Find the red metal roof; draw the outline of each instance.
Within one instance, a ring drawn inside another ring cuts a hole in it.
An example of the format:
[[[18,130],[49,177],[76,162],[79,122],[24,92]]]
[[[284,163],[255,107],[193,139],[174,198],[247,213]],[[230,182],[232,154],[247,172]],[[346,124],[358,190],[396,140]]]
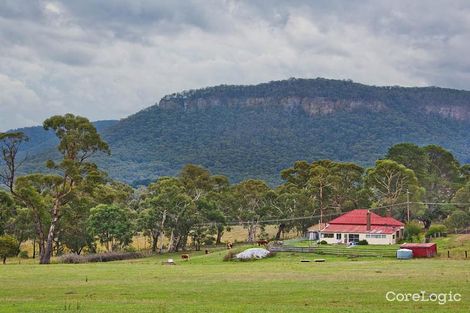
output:
[[[346,213],[335,219],[329,222],[329,224],[354,225],[367,225],[367,215],[368,209],[357,209]],[[370,211],[371,217],[371,225],[382,226],[404,226],[404,224],[397,220],[391,217],[383,217],[376,214]]]
[[[401,245],[400,244],[400,248],[429,248],[437,245],[435,244],[437,243],[406,243]]]
[[[383,226],[371,225],[371,230],[368,231],[366,225],[353,225],[333,224],[329,224],[320,232],[329,233],[359,233],[382,234],[394,234],[398,227],[390,226]]]

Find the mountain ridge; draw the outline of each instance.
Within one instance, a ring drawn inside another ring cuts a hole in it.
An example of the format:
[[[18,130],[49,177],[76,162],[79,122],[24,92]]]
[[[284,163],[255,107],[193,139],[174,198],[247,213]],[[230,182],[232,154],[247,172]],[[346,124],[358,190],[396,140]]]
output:
[[[114,178],[136,185],[146,184],[163,175],[175,175],[185,163],[202,164],[214,173],[227,175],[235,182],[248,178],[262,178],[274,185],[280,183],[279,171],[300,159],[311,161],[325,158],[371,166],[376,159],[383,157],[390,146],[400,142],[412,142],[420,145],[439,144],[450,150],[461,162],[470,163],[470,92],[436,87],[378,87],[355,83],[347,80],[316,79],[293,79],[246,86],[222,85],[167,95],[154,105],[99,130],[111,147],[112,154],[110,158],[99,157],[95,160]],[[31,159],[27,171],[35,170],[49,153]]]

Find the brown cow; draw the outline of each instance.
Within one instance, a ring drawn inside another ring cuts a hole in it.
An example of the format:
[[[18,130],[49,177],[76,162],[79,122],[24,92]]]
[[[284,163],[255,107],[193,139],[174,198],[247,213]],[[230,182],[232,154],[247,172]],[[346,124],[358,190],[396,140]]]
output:
[[[266,240],[258,240],[257,242],[258,246],[264,245],[268,245],[266,244],[270,243]]]
[[[189,254],[182,254],[181,257],[182,259],[188,261],[190,257]]]

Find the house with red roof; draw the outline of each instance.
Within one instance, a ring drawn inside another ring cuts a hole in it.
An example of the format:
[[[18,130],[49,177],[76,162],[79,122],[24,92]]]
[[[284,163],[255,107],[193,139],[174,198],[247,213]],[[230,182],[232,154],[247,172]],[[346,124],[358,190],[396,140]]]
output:
[[[357,242],[361,240],[366,240],[370,244],[394,244],[404,237],[404,224],[401,222],[391,217],[383,217],[374,213],[367,209],[357,209],[346,213],[337,218],[332,220],[323,227],[319,232],[319,240],[324,240],[329,243],[339,243],[348,244]]]

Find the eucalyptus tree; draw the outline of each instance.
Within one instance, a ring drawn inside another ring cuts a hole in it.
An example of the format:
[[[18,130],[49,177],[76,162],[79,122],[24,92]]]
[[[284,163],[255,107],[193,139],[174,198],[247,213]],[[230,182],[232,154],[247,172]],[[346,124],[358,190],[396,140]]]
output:
[[[391,160],[377,160],[375,167],[367,169],[365,180],[366,185],[371,191],[374,201],[374,205],[379,206],[386,206],[391,213],[393,207],[397,207],[399,203],[403,209],[403,203],[407,201],[407,192],[409,192],[411,197],[410,200],[415,202],[420,200],[424,190],[420,187],[416,176],[412,170],[407,168],[403,165]],[[399,218],[404,219],[406,215],[402,210]]]
[[[433,220],[446,218],[450,212],[442,203],[450,202],[462,185],[462,176],[460,164],[450,152],[440,146],[432,145],[422,147],[429,160],[427,167],[427,176],[422,185],[426,190],[424,198],[427,202],[426,206],[420,213],[419,218],[424,224],[426,229],[429,228]]]
[[[176,251],[185,240],[183,237],[187,236],[194,221],[191,221],[191,215],[194,214],[195,206],[193,199],[187,194],[183,184],[177,178],[163,177],[149,186],[149,193],[142,202],[142,211],[140,212],[139,223],[142,229],[147,233],[152,235],[152,247],[157,247],[157,242],[159,237],[164,238],[167,234],[169,238],[168,251]],[[163,249],[163,240],[160,240],[160,253]]]
[[[17,159],[20,147],[25,142],[30,139],[22,132],[11,132],[9,133],[0,133],[0,142],[1,158],[0,162],[3,166],[0,172],[0,183],[3,183],[9,190],[14,195],[14,185],[17,174],[18,168],[21,166],[22,162]]]
[[[270,216],[269,212],[271,208],[267,205],[267,195],[270,189],[264,181],[250,179],[233,186],[234,198],[234,204],[235,214],[240,222],[244,222],[243,226],[248,229],[248,242],[255,242],[257,230],[260,225],[260,221],[264,218]]]
[[[275,237],[276,241],[280,239],[282,234],[291,230],[295,230],[300,234],[304,234],[309,226],[319,221],[316,216],[319,211],[318,202],[314,201],[312,193],[307,188],[300,188],[293,184],[288,183],[278,187],[276,191],[278,195],[273,215],[281,221],[278,224],[278,230]],[[308,217],[311,216],[311,218],[306,218],[292,219],[292,217]]]
[[[227,178],[224,175],[224,180],[227,180],[227,184],[222,185],[225,187],[220,188],[220,185],[204,197],[204,200],[210,203],[210,205],[204,208],[210,208],[210,210],[205,210],[205,217],[206,221],[210,226],[208,231],[211,233],[215,233],[215,244],[221,244],[222,237],[226,229],[228,221],[236,219],[235,208],[234,204],[236,203],[234,193],[229,187]]]
[[[330,205],[339,213],[353,209],[370,206],[367,192],[364,188],[364,182],[363,177],[365,170],[359,165],[352,163],[347,163],[333,162],[330,168],[330,177],[331,183],[330,187],[331,191],[330,198]]]
[[[420,147],[410,143],[401,143],[390,148],[387,157],[394,160],[415,172],[419,183],[425,190],[423,197],[427,204],[419,210],[417,216],[424,224],[427,229],[430,226],[433,220],[442,220],[453,210],[444,204],[452,199],[468,178],[469,167],[465,165],[461,167],[459,163],[451,153],[445,149],[437,145],[431,145]]]
[[[470,181],[469,181],[459,189],[456,193],[452,199],[452,202],[455,203],[455,206],[460,208],[464,210],[467,209],[467,212],[470,213]]]
[[[180,181],[184,187],[188,195],[191,196],[194,201],[196,201],[201,197],[209,192],[213,188],[214,184],[211,174],[208,170],[200,166],[195,165],[191,164],[186,164],[182,169],[178,176]]]
[[[59,139],[58,149],[62,156],[62,160],[57,163],[51,160],[47,161],[47,167],[55,173],[44,175],[38,174],[24,178],[25,182],[24,188],[28,189],[27,179],[33,178],[28,190],[22,190],[27,193],[34,193],[34,196],[43,196],[45,199],[36,199],[38,203],[48,204],[48,225],[47,236],[41,238],[45,243],[41,253],[40,264],[49,264],[52,255],[53,243],[57,233],[60,219],[64,210],[70,209],[69,203],[80,196],[80,192],[85,191],[103,177],[95,164],[89,161],[90,157],[99,152],[109,153],[109,147],[101,138],[93,124],[86,118],[69,114],[62,116],[54,116],[45,120],[43,124],[45,130],[52,130]],[[27,207],[30,203],[21,199]]]
[[[192,199],[195,205],[195,212],[193,218],[194,225],[191,230],[191,237],[198,248],[201,247],[199,243],[212,234],[216,233],[216,244],[220,243],[223,232],[224,232],[226,219],[224,215],[227,213],[225,204],[218,195],[224,194],[226,197],[230,184],[228,178],[222,175],[212,175],[209,170],[197,165],[187,164],[179,173],[178,178],[184,187],[185,191]]]
[[[445,221],[446,225],[451,229],[459,230],[462,229],[466,228],[470,226],[470,212],[458,209],[456,210],[455,210],[449,215]]]
[[[310,172],[310,178],[308,181],[308,186],[313,193],[315,199],[318,203],[320,214],[320,223],[324,222],[323,221],[323,217],[325,210],[331,207],[332,203],[333,183],[333,179],[331,171],[332,163],[334,162],[327,160],[320,160],[322,161],[317,161],[312,164]]]
[[[306,161],[302,160],[294,162],[293,167],[285,169],[281,171],[281,176],[286,182],[294,185],[300,188],[304,188],[306,187],[311,176],[311,165]]]
[[[13,200],[10,195],[5,191],[0,189],[0,235],[3,235],[5,233],[5,229],[8,222],[11,217],[13,216],[14,212],[14,204]]]
[[[428,177],[428,173],[430,162],[429,156],[423,148],[415,144],[411,143],[399,143],[390,147],[384,159],[389,159],[401,164],[410,169],[413,170],[421,186],[425,185],[427,181]]]
[[[17,205],[28,209],[34,229],[35,236],[39,249],[40,258],[44,256],[47,237],[47,233],[50,226],[51,215],[50,210],[53,204],[52,193],[52,189],[54,185],[60,183],[56,176],[39,174],[32,174],[30,175],[21,176],[16,180],[14,189],[15,191]]]
[[[112,251],[116,249],[116,247],[123,248],[131,243],[134,232],[134,226],[132,222],[133,218],[133,213],[129,208],[116,205],[101,204],[90,210],[90,215],[88,219],[87,228],[91,235],[98,239],[101,243],[105,245],[108,251]]]

